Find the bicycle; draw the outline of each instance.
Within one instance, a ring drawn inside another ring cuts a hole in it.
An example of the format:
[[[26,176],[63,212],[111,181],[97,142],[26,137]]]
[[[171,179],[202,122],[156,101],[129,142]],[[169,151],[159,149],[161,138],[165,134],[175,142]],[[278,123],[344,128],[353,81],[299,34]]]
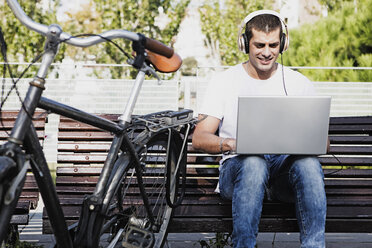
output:
[[[24,13],[17,0],[6,0],[17,19],[28,28],[47,37],[41,64],[34,79],[30,83],[29,88],[7,142],[0,147],[0,244],[5,238],[9,222],[23,186],[28,165],[30,166],[35,177],[49,217],[58,247],[98,247],[104,234],[109,232],[109,247],[115,247],[121,244],[124,247],[162,247],[166,241],[168,225],[172,216],[173,209],[181,203],[185,191],[187,139],[190,130],[196,121],[191,110],[157,112],[142,116],[132,116],[133,110],[146,74],[153,75],[160,81],[155,69],[164,73],[176,71],[181,65],[182,60],[172,49],[157,41],[146,37],[142,34],[123,30],[110,30],[98,35],[81,38],[65,33],[56,23],[48,26],[34,22]],[[78,47],[85,47],[112,40],[116,38],[121,38],[132,41],[132,47],[135,52],[135,58],[127,60],[138,72],[124,112],[119,118],[118,123],[107,120],[44,97],[42,93],[45,88],[45,80],[48,70],[58,51],[58,47],[61,42]],[[67,227],[48,166],[32,122],[32,117],[37,107],[46,111],[68,117],[113,133],[114,137],[94,193],[84,198],[79,222]],[[138,185],[141,197],[136,199],[129,189],[132,184]]]

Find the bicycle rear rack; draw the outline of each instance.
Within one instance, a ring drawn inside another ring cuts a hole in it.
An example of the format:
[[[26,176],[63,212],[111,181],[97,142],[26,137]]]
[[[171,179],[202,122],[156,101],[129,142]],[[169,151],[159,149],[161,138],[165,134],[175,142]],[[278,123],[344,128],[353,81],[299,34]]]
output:
[[[133,123],[141,122],[152,132],[158,132],[164,129],[172,128],[186,124],[193,123],[192,118],[193,120],[193,110],[187,109],[179,111],[172,111],[170,110],[158,112],[142,116],[133,116]]]

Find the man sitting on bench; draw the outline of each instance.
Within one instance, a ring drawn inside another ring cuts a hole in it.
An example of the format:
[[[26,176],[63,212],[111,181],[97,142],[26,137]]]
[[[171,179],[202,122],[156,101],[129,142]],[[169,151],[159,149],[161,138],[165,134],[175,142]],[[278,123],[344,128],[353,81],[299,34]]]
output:
[[[315,95],[315,91],[311,82],[304,76],[275,62],[280,54],[288,48],[289,41],[288,31],[284,22],[277,12],[271,11],[256,11],[247,16],[244,20],[239,33],[239,49],[249,55],[249,60],[214,76],[210,82],[206,95],[204,104],[199,112],[199,122],[193,134],[193,144],[194,148],[210,153],[224,153],[220,165],[219,188],[221,197],[232,200],[233,231],[232,238],[234,247],[255,247],[265,192],[276,199],[287,202],[294,202],[300,233],[301,247],[306,248],[314,247],[318,248],[325,247],[325,240],[326,198],[323,181],[324,177],[321,165],[316,157],[308,156],[271,155],[257,156],[232,154],[236,146],[236,141],[235,137],[238,96],[245,95]],[[219,136],[214,135],[219,128]],[[241,32],[245,25],[245,33]]]

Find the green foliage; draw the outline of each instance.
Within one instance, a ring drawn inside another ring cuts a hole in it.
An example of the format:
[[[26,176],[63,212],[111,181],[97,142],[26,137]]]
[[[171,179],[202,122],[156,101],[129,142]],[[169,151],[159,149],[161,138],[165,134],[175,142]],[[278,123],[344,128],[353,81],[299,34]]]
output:
[[[212,51],[212,57],[221,63],[218,64],[228,65],[232,65],[247,58],[248,57],[239,51],[237,45],[237,40],[238,30],[242,21],[246,15],[253,11],[266,8],[271,9],[274,1],[272,0],[259,0],[255,1],[237,0],[226,0],[222,7],[219,0],[212,0],[210,1],[206,1],[199,9],[201,20],[201,28],[206,37],[205,45]]]
[[[291,38],[290,49],[283,55],[284,64],[295,66],[311,66],[368,67],[372,67],[372,29],[371,25],[372,21],[372,13],[369,8],[363,6],[372,6],[372,0],[359,0],[356,13],[353,2],[344,2],[339,9],[329,13],[328,17],[321,19],[313,24],[304,25],[295,30],[291,30]],[[303,70],[302,72],[312,80],[317,81],[372,81],[372,70],[357,71],[353,70]]]
[[[43,49],[45,38],[36,32],[28,30],[26,27],[22,25],[18,19],[14,15],[5,0],[0,0],[0,17],[1,15],[0,25],[3,31],[5,40],[7,44],[7,53],[8,61],[11,62],[17,61],[30,62],[35,58],[37,54],[41,53]],[[51,2],[51,5],[48,10],[43,9],[41,5],[42,1],[40,0],[34,1],[18,0],[25,13],[33,20],[36,22],[48,25],[56,22],[55,7],[58,3],[58,1]],[[36,68],[32,67],[26,77],[31,75],[32,70],[36,70]],[[63,56],[63,52],[57,58],[59,61]],[[13,67],[12,71],[17,73],[17,68]],[[3,72],[2,66],[0,70],[1,76]],[[4,61],[1,55],[0,57],[0,61]]]
[[[357,1],[355,0],[341,0],[343,1],[337,0],[319,0],[319,3],[323,5],[327,8],[327,10],[332,12],[333,11],[340,10],[344,4],[345,3],[352,3]]]
[[[31,243],[23,241],[20,241],[19,237],[19,233],[17,227],[10,224],[6,239],[1,244],[0,242],[0,247],[3,248],[41,248],[44,246],[41,246]]]
[[[28,242],[22,242],[18,240],[15,244],[7,244],[6,243],[5,248],[16,248],[14,247],[19,248],[42,248],[45,246],[35,244]]]
[[[185,15],[186,8],[191,0],[170,1],[172,0],[144,0],[140,1],[124,0],[119,1],[115,0],[108,0],[104,1],[98,0],[94,0],[81,11],[74,13],[70,13],[71,19],[63,25],[65,28],[74,33],[95,33],[97,34],[110,29],[123,29],[134,32],[139,32],[144,34],[148,37],[156,39],[169,46],[173,46],[173,41],[178,32],[181,22]],[[75,59],[84,59],[87,54],[94,54],[97,63],[111,63],[120,64],[126,62],[126,57],[115,47],[109,43],[105,43],[92,48],[86,49],[84,53],[69,50],[69,55]],[[126,51],[131,52],[130,43],[119,40],[114,40]],[[123,72],[123,68],[114,68],[111,71],[113,78],[119,78]],[[156,21],[160,15],[168,21],[161,28]]]
[[[182,75],[187,76],[196,76],[196,69],[198,65],[198,64],[197,60],[193,57],[188,57],[184,59],[183,62],[181,70]]]
[[[124,0],[119,1],[115,0],[109,0],[105,1],[97,0],[91,0],[82,10],[74,13],[69,13],[70,19],[61,25],[64,31],[73,35],[88,33],[98,34],[110,29],[124,29],[135,32],[140,32],[149,37],[157,39],[166,44],[172,47],[174,38],[178,32],[180,24],[184,16],[190,0],[182,0],[174,2],[170,0],[144,0],[140,1]],[[6,0],[0,0],[0,14],[2,17],[0,24],[5,34],[5,39],[8,45],[8,61],[21,61],[30,62],[38,54],[42,51],[45,42],[45,38],[33,31],[30,31],[17,20],[6,3]],[[65,54],[75,60],[94,60],[98,63],[114,63],[118,64],[126,62],[126,57],[115,47],[107,43],[84,49],[68,46],[62,43],[59,55],[57,57],[57,61],[61,61]],[[48,25],[53,23],[57,23],[55,12],[55,8],[59,5],[59,0],[50,1],[51,5],[49,10],[43,10],[41,7],[42,0],[31,1],[19,0],[20,5],[28,16],[36,22]],[[130,53],[131,50],[129,42],[115,40],[118,44]],[[163,16],[167,19],[167,23],[161,28],[156,21],[159,15]],[[112,72],[114,78],[119,78],[123,72],[123,68],[115,68]],[[29,73],[24,76],[32,76],[33,74]],[[13,71],[18,70],[15,67]]]

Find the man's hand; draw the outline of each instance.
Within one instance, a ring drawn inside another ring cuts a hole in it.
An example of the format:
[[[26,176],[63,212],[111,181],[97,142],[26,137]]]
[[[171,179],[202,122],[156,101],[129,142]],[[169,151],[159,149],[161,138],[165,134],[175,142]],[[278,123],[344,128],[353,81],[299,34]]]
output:
[[[236,150],[236,140],[231,138],[227,138],[224,143],[226,143],[226,149],[224,146],[224,151],[230,151],[235,152]]]

